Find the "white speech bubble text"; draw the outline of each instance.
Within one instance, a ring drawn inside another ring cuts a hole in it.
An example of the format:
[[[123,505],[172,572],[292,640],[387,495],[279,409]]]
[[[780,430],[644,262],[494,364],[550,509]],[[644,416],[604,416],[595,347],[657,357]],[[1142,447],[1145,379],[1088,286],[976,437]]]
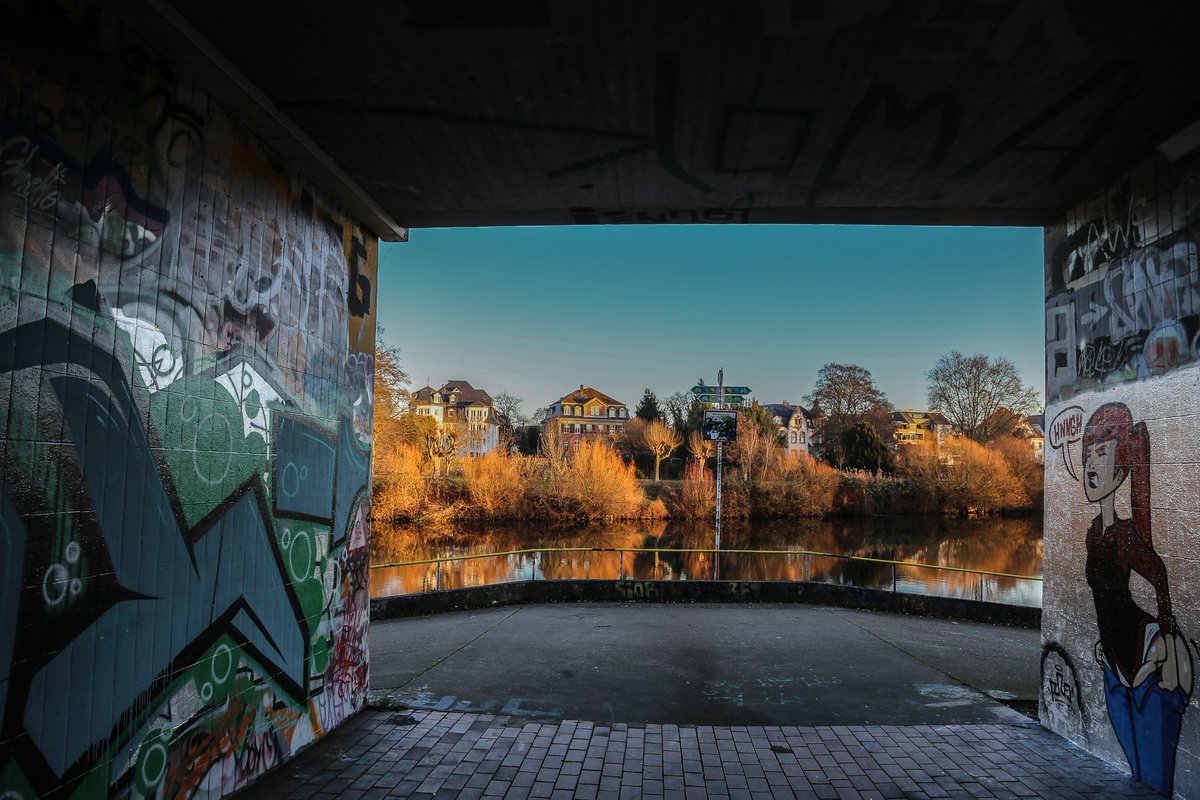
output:
[[[1077,481],[1079,480],[1071,457],[1069,444],[1082,440],[1084,426],[1083,409],[1079,406],[1070,406],[1059,412],[1047,428],[1047,440],[1051,448],[1059,450],[1065,467],[1072,478]]]

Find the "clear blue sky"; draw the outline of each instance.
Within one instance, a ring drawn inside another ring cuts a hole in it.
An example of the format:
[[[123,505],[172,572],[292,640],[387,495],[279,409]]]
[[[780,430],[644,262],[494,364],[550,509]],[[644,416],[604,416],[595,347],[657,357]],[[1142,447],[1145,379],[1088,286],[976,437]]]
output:
[[[699,377],[713,383],[721,366],[728,383],[751,386],[760,402],[803,402],[824,362],[854,363],[869,369],[891,402],[899,408],[925,408],[925,374],[938,357],[953,350],[1007,357],[1016,364],[1024,380],[1042,392],[1044,351],[1042,235],[1040,229],[871,226],[646,226],[611,226],[413,229],[409,242],[381,246],[378,295],[384,342],[397,347],[415,388],[452,379],[467,380],[493,394],[505,390],[524,399],[524,412],[549,404],[583,382],[634,407],[648,386],[661,398],[691,387]]]

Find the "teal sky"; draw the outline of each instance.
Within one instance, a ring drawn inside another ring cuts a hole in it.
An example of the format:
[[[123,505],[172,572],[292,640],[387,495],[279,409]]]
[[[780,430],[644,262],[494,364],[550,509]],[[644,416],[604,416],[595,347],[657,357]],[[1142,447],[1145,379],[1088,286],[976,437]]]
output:
[[[661,398],[691,387],[699,377],[713,383],[721,366],[728,383],[750,386],[760,401],[802,403],[824,362],[856,363],[868,369],[897,408],[925,408],[926,373],[938,357],[953,350],[1007,357],[1017,365],[1025,382],[1044,389],[1042,229],[872,226],[613,226],[415,229],[407,243],[381,245],[378,298],[384,342],[400,347],[402,364],[416,388],[458,378],[494,394],[504,390],[523,398],[525,413],[549,404],[583,382],[634,407],[646,386]]]

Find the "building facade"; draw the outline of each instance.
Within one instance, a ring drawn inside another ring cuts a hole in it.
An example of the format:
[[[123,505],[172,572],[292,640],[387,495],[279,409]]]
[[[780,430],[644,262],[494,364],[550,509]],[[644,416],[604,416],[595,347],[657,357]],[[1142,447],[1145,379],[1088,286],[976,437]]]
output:
[[[563,443],[572,448],[577,448],[582,441],[588,440],[614,443],[620,438],[629,419],[629,411],[625,404],[599,391],[581,384],[578,389],[565,395],[549,406],[542,423],[542,435],[547,436],[556,431]]]
[[[486,391],[473,387],[468,381],[446,381],[440,388],[424,387],[413,394],[410,403],[412,413],[422,416],[429,416],[436,420],[440,430],[454,429],[458,432],[459,447],[458,454],[464,456],[482,456],[498,448],[500,420],[493,406],[493,401]]]
[[[764,408],[770,413],[773,421],[779,428],[782,443],[789,457],[803,455],[812,456],[815,427],[813,417],[809,410],[799,406],[794,406],[785,401],[779,404],[765,404]]]
[[[957,435],[957,429],[944,415],[936,411],[899,410],[891,414],[894,426],[892,446],[896,447],[917,444],[927,443],[939,448],[946,442],[947,438]]]

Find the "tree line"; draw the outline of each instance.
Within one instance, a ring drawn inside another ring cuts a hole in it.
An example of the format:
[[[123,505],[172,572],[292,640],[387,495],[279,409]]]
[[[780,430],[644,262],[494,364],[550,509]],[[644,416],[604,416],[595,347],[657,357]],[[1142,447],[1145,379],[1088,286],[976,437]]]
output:
[[[966,512],[1041,507],[1041,469],[1027,443],[1011,437],[1028,412],[1037,409],[1037,392],[1021,383],[1014,367],[1007,359],[953,352],[942,357],[927,374],[929,406],[940,411],[963,433],[939,453],[928,444],[888,448],[893,429],[892,407],[868,370],[853,364],[825,363],[811,392],[805,397],[817,426],[811,443],[816,460],[786,458],[786,444],[769,408],[752,401],[739,409],[738,440],[724,449],[734,513],[772,516],[809,513]],[[522,400],[506,391],[496,394],[494,407],[501,424],[501,452],[540,456],[524,467],[504,463],[470,464],[458,457],[456,425],[439,429],[434,419],[405,412],[407,380],[395,349],[382,347],[376,357],[376,473],[382,482],[417,487],[429,497],[429,482],[455,474],[461,485],[442,484],[443,505],[457,505],[461,514],[471,503],[463,498],[490,496],[484,486],[499,483],[508,487],[499,496],[525,496],[524,514],[534,515],[581,507],[578,498],[569,501],[552,487],[572,483],[585,495],[590,474],[607,474],[611,483],[622,485],[622,513],[650,514],[649,497],[662,497],[671,516],[701,515],[711,493],[713,443],[700,437],[705,406],[683,391],[661,400],[647,387],[610,455],[649,478],[682,478],[682,485],[647,492],[646,502],[636,501],[616,463],[601,466],[607,456],[589,453],[592,473],[572,469],[572,454],[553,427],[543,436],[535,422],[545,413],[540,409],[528,418],[521,413]]]

